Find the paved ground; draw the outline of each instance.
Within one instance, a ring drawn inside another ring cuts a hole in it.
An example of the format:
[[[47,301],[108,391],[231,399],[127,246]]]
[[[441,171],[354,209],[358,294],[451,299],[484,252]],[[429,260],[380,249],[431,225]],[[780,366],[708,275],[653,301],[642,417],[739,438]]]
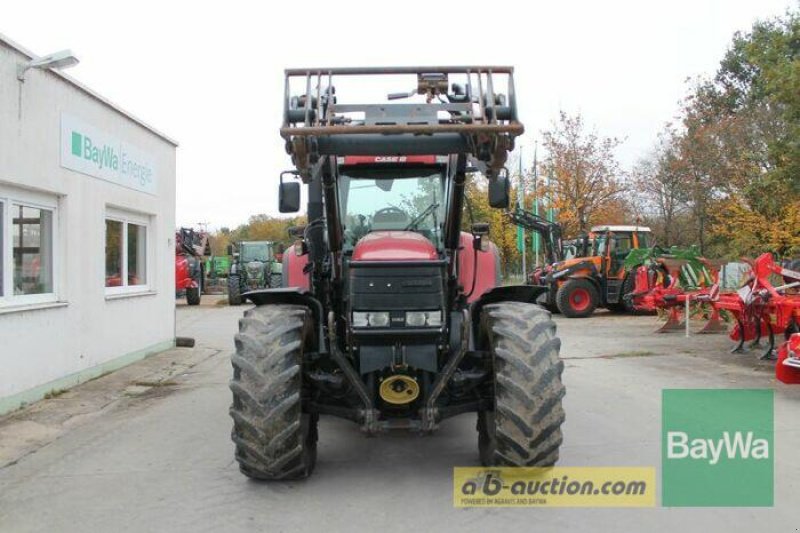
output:
[[[448,420],[431,438],[401,433],[365,439],[352,423],[331,419],[321,421],[318,466],[311,480],[288,483],[255,483],[241,476],[232,459],[228,388],[232,334],[243,309],[209,305],[177,309],[179,334],[197,338],[197,348],[172,350],[0,420],[0,500],[0,531],[259,531],[450,530],[465,531],[574,530],[733,531],[737,530],[797,532],[800,527],[797,498],[800,487],[800,388],[776,384],[769,365],[754,363],[754,355],[730,356],[725,336],[653,335],[653,317],[622,317],[605,314],[588,320],[558,320],[566,366],[564,377],[568,390],[561,465],[659,465],[660,395],[661,388],[700,387],[773,387],[776,391],[776,507],[769,509],[453,509],[452,504],[452,467],[477,464],[474,415]]]

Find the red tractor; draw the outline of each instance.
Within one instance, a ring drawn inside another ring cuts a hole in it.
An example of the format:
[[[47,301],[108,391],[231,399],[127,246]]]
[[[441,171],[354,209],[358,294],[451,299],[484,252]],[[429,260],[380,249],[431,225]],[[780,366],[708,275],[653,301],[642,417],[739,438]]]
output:
[[[476,413],[479,455],[485,465],[550,466],[557,461],[562,440],[563,363],[559,358],[560,341],[549,312],[533,303],[544,287],[499,285],[498,249],[487,239],[488,224],[473,223],[471,233],[461,232],[466,183],[472,171],[479,170],[489,179],[489,204],[496,208],[508,208],[509,181],[503,166],[523,125],[518,121],[512,67],[287,69],[284,122],[281,132],[296,169],[281,174],[279,211],[296,212],[300,207],[300,179],[308,187],[307,226],[293,230],[298,241],[284,253],[284,288],[255,290],[242,295],[257,305],[240,320],[233,363],[233,439],[241,472],[257,479],[290,479],[309,475],[315,466],[319,415],[330,415],[352,420],[369,436],[396,428],[430,433],[446,418],[469,412]],[[416,82],[414,91],[389,95],[388,99],[415,98],[414,103],[338,104],[332,80],[388,75],[392,81],[406,74]]]
[[[175,243],[175,264],[176,296],[185,293],[187,305],[199,305],[205,279],[204,264],[204,256],[210,255],[210,243],[206,232],[198,232],[189,228],[181,228],[176,232]]]

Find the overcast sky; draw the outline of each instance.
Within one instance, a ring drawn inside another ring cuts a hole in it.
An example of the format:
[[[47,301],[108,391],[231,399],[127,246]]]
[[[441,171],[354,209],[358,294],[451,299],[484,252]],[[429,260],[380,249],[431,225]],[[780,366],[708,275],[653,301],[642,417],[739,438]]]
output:
[[[238,225],[255,213],[277,213],[277,173],[291,166],[278,133],[282,110],[284,67],[463,64],[509,64],[516,67],[516,84],[521,116],[528,132],[520,142],[529,162],[535,138],[555,120],[559,110],[582,113],[586,122],[601,134],[625,139],[617,156],[628,167],[649,150],[663,124],[675,115],[678,101],[687,91],[686,78],[714,72],[736,30],[747,30],[756,19],[774,17],[799,4],[785,0],[564,1],[543,3],[431,2],[358,2],[345,0],[292,2],[186,2],[154,1],[120,2],[71,0],[46,2],[5,2],[0,15],[0,31],[38,55],[70,47],[82,62],[68,73],[181,143],[178,153],[177,214],[179,225],[208,222],[212,228]],[[391,87],[386,92],[409,90]]]

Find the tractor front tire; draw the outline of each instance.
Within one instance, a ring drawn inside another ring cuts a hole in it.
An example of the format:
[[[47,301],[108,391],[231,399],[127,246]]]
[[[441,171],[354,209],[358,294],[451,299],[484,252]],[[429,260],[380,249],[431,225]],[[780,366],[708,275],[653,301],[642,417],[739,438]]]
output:
[[[264,305],[248,310],[239,323],[239,332],[235,338],[236,351],[232,358],[234,373],[230,386],[233,396],[230,414],[234,421],[232,439],[236,445],[235,457],[242,473],[251,478],[263,480],[282,480],[304,478],[311,474],[316,462],[317,416],[302,412],[302,365],[304,350],[308,348],[313,328],[311,315],[307,307],[295,305]]]
[[[555,297],[557,293],[558,287],[554,284],[548,285],[548,290],[537,298],[535,303],[543,307],[549,311],[553,314],[558,314],[559,312],[556,302]]]
[[[563,315],[568,318],[584,318],[592,315],[598,304],[599,298],[596,287],[591,281],[581,278],[569,279],[563,283],[556,294],[556,304]]]
[[[229,305],[236,306],[241,305],[242,301],[240,281],[238,275],[229,275],[228,280],[228,299]]]
[[[195,288],[186,288],[186,300],[188,305],[192,306],[199,305],[201,301],[200,288],[199,287]]]
[[[562,401],[566,389],[561,380],[564,364],[559,358],[560,340],[556,335],[556,327],[549,312],[534,304],[515,302],[502,302],[484,306],[481,318],[481,334],[492,355],[494,370],[494,410],[481,411],[478,416],[479,449],[481,462],[486,466],[553,466],[558,459],[562,438],[561,426],[565,418]]]

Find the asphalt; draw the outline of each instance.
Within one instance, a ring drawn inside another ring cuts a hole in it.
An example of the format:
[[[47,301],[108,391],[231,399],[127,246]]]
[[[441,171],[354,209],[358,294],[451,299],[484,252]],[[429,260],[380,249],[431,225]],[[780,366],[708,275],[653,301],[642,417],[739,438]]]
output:
[[[565,362],[566,414],[560,466],[659,466],[661,390],[665,388],[775,388],[775,504],[773,508],[521,509],[456,509],[452,503],[452,467],[477,465],[477,438],[474,414],[446,420],[437,433],[427,436],[398,432],[375,438],[364,437],[352,423],[330,418],[321,419],[317,467],[311,479],[298,482],[258,483],[241,476],[233,459],[228,387],[233,332],[244,308],[204,305],[198,308],[177,307],[178,335],[196,337],[195,349],[175,349],[59,396],[0,419],[0,532],[56,531],[411,531],[523,531],[799,531],[797,496],[800,483],[800,387],[776,383],[769,363],[757,363],[755,354],[731,355],[725,335],[654,334],[655,317],[623,317],[603,313],[589,320],[557,319]]]

